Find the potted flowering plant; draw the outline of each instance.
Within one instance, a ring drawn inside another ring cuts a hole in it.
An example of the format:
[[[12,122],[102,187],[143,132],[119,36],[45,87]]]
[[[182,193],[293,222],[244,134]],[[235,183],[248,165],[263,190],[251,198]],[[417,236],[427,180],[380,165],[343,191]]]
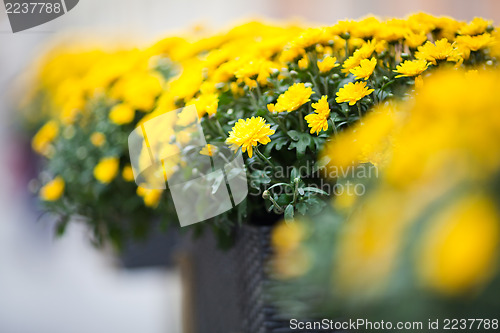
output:
[[[33,150],[46,158],[39,181],[43,183],[39,193],[46,210],[59,216],[57,230],[61,235],[70,219],[81,219],[90,226],[93,235],[92,240],[98,245],[109,240],[120,249],[124,240],[132,235],[143,238],[148,230],[148,224],[143,223],[144,219],[154,219],[153,208],[162,211],[169,211],[169,201],[160,202],[160,193],[138,189],[133,182],[132,170],[128,159],[127,132],[134,128],[144,113],[150,112],[165,82],[171,75],[170,66],[159,48],[152,47],[141,50],[136,49],[107,51],[102,50],[76,51],[72,47],[61,46],[50,53],[40,69],[33,92],[33,101],[43,113],[36,115],[41,119],[46,119],[32,139]]]
[[[500,79],[499,70],[482,68],[477,72],[454,71],[448,70],[430,77],[411,100],[377,109],[363,120],[363,125],[358,124],[327,146],[324,154],[330,156],[332,164],[363,163],[367,159],[379,167],[378,177],[346,177],[339,182],[352,181],[367,189],[363,197],[345,193],[336,198],[326,213],[312,221],[306,219],[291,226],[282,225],[275,229],[273,240],[276,254],[272,261],[275,275],[281,281],[274,291],[279,303],[288,307],[285,311],[306,316],[311,313],[330,318],[364,318],[368,321],[390,320],[395,325],[396,321],[417,323],[422,326],[413,329],[445,329],[456,326],[482,330],[497,329],[499,305],[495,298],[500,287],[498,270],[500,238],[499,183],[500,168],[498,150],[499,105],[494,93]],[[483,318],[460,320],[480,313]]]
[[[212,155],[214,146],[223,145],[243,154],[247,170],[249,194],[236,208],[216,216],[209,221],[189,227],[198,231],[209,224],[219,235],[231,235],[235,225],[264,225],[267,235],[263,243],[251,236],[253,250],[261,254],[257,276],[265,280],[264,263],[269,257],[269,228],[282,218],[290,223],[300,216],[315,216],[325,210],[325,199],[335,195],[325,186],[325,160],[319,157],[325,144],[361,121],[372,108],[396,100],[411,98],[411,92],[425,85],[426,78],[439,67],[470,68],[494,66],[497,62],[496,33],[488,20],[476,19],[469,23],[417,13],[405,19],[380,20],[372,16],[358,21],[342,21],[332,26],[308,28],[292,25],[271,25],[258,22],[250,22],[212,36],[196,37],[169,37],[144,50],[129,50],[109,53],[98,51],[52,55],[44,65],[36,91],[43,96],[43,109],[49,109],[48,121],[33,138],[33,148],[48,157],[46,169],[52,180],[42,187],[40,194],[48,209],[65,217],[77,215],[85,217],[99,240],[109,237],[118,243],[125,229],[119,216],[134,217],[140,230],[146,217],[160,215],[171,219],[174,209],[166,191],[134,186],[126,139],[135,127],[177,108],[195,107],[208,145],[195,152],[199,156]],[[61,63],[74,61],[86,59],[74,72],[61,70]],[[236,239],[242,240],[248,227],[243,227]],[[336,179],[330,179],[326,184],[335,184]],[[245,261],[237,259],[236,266]]]

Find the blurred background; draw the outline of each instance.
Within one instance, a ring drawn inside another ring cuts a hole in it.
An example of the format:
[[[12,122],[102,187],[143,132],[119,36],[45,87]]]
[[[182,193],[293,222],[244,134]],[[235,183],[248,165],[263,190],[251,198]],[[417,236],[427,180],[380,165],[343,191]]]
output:
[[[417,0],[409,1],[387,0],[259,0],[245,1],[214,0],[210,1],[194,0],[179,1],[161,0],[80,0],[80,4],[67,14],[47,24],[16,34],[11,33],[3,5],[0,5],[0,111],[0,208],[2,214],[0,221],[0,333],[47,333],[112,332],[171,333],[182,332],[182,286],[176,265],[148,265],[146,258],[142,258],[143,266],[118,259],[105,250],[97,250],[89,244],[85,227],[72,223],[62,239],[55,238],[53,232],[54,222],[47,216],[40,216],[26,187],[31,166],[22,153],[28,144],[15,135],[13,110],[20,97],[13,90],[19,91],[19,78],[59,33],[80,33],[124,39],[140,44],[145,44],[173,32],[202,25],[210,29],[218,29],[242,20],[256,17],[283,20],[297,19],[320,24],[332,24],[340,19],[361,17],[369,14],[402,17],[414,12],[423,11],[436,15],[446,15],[463,20],[469,20],[476,16],[492,19],[497,25],[500,20],[500,0]],[[169,242],[169,238],[163,238],[158,242]]]

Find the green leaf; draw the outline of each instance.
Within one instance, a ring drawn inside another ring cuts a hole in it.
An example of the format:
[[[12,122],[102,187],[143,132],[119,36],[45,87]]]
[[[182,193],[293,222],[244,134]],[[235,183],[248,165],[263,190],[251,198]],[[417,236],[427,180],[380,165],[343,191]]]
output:
[[[256,115],[259,116],[264,116],[268,114],[270,112],[268,111],[263,109],[259,109],[258,111],[257,109]]]
[[[293,222],[294,218],[294,208],[292,204],[290,204],[285,208],[284,217],[286,222],[288,223]]]
[[[328,195],[328,193],[322,190],[315,187],[305,187],[303,190],[307,192],[317,193],[320,194],[324,195]]]
[[[299,213],[303,215],[305,215],[307,211],[307,207],[308,208],[306,204],[301,202],[296,205],[296,208]]]
[[[317,152],[319,152],[323,147],[326,140],[325,138],[319,137],[312,137],[312,140],[314,144],[315,150]]]
[[[289,132],[288,130],[288,134],[293,141],[298,141],[301,133],[295,130],[290,130]]]
[[[235,169],[231,169],[227,174],[227,179],[229,180],[233,179],[237,177],[241,174],[245,172],[245,170],[241,168],[233,168]]]
[[[250,185],[251,187],[259,189],[261,184],[268,184],[271,182],[271,178],[269,176],[270,171],[256,170],[254,171],[253,171],[250,177]]]
[[[286,183],[280,182],[282,183],[278,183],[274,184],[268,188],[266,189],[269,191],[275,187],[280,186],[290,186],[288,185],[290,184]]]
[[[69,221],[69,217],[67,216],[63,216],[56,226],[56,236],[58,237],[60,237],[64,234]]]
[[[317,214],[322,211],[323,207],[325,207],[326,203],[322,200],[319,200],[318,197],[314,196],[308,196],[306,200],[304,200],[304,202],[307,206],[308,212],[309,215],[313,215]]]
[[[306,149],[310,145],[311,141],[311,137],[310,134],[306,133],[302,133],[298,134],[298,141],[295,141],[289,144],[289,150],[296,149],[297,153],[297,156],[299,159],[304,157]]]
[[[280,206],[282,207],[289,204],[292,200],[292,196],[291,196],[287,194],[283,193],[276,198],[275,199]]]
[[[212,185],[212,192],[210,193],[215,194],[217,192],[221,185],[224,180],[224,177],[220,175],[220,176],[214,178]]]
[[[264,152],[266,155],[270,155],[271,151],[273,148],[277,150],[277,151],[281,150],[283,146],[284,146],[289,142],[289,138],[285,137],[280,137],[276,138],[273,138],[269,144],[267,144],[265,149]]]
[[[273,204],[266,210],[269,212],[270,212],[274,209],[274,205]]]

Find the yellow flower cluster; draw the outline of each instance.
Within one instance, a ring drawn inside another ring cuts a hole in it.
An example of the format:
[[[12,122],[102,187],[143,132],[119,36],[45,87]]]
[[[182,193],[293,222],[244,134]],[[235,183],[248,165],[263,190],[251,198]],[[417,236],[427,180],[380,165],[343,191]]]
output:
[[[324,137],[336,131],[338,126],[348,126],[353,120],[352,111],[360,116],[374,105],[392,96],[390,89],[408,91],[415,85],[421,86],[425,76],[442,63],[451,62],[456,66],[484,67],[487,58],[494,65],[500,52],[497,32],[488,20],[476,19],[469,23],[420,13],[401,19],[381,20],[372,16],[358,21],[341,21],[331,26],[310,28],[294,24],[273,24],[251,21],[212,35],[188,35],[167,37],[146,48],[111,48],[94,45],[84,45],[57,47],[42,59],[33,96],[43,96],[33,99],[33,103],[44,102],[36,109],[41,111],[45,124],[38,124],[39,129],[32,142],[34,150],[50,158],[59,153],[52,145],[61,137],[66,138],[68,126],[86,137],[89,147],[76,151],[84,156],[89,151],[97,153],[93,174],[97,183],[112,186],[118,173],[129,182],[133,175],[128,166],[118,162],[129,159],[125,136],[135,127],[150,119],[181,107],[194,106],[200,118],[224,140],[234,148],[240,148],[251,157],[258,145],[267,145],[273,137],[286,136],[287,130],[299,130]],[[102,127],[88,128],[92,116],[102,122]],[[189,133],[181,132],[176,139],[189,142]],[[344,118],[337,120],[332,116],[341,114]],[[164,149],[175,149],[171,144]],[[175,172],[172,165],[168,174]],[[123,146],[117,151],[117,142]],[[106,156],[115,156],[111,161]],[[145,164],[146,156],[140,163]]]
[[[279,278],[288,279],[303,275],[310,267],[311,258],[306,248],[301,243],[305,237],[306,229],[299,221],[292,223],[287,223],[282,221],[274,228],[271,238],[271,243],[276,253],[277,260],[272,261],[274,270]]]
[[[417,234],[410,263],[414,265],[419,285],[446,295],[464,294],[489,282],[495,271],[500,245],[500,212],[498,208],[498,187],[492,187],[492,182],[500,172],[500,104],[495,92],[500,82],[499,70],[479,71],[473,74],[449,70],[429,78],[412,101],[406,104],[385,106],[365,118],[363,123],[342,134],[325,149],[332,164],[340,167],[370,161],[379,166],[381,177],[360,202],[353,201],[348,224],[337,247],[338,259],[335,268],[335,283],[343,295],[374,295],[387,289],[391,275],[398,271],[398,259],[404,252],[405,238],[416,230],[415,223],[419,223],[423,231]]]

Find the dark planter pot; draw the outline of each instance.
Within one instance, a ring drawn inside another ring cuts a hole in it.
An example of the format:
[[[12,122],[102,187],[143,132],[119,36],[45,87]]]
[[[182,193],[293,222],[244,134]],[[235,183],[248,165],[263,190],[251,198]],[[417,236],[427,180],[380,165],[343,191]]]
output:
[[[177,229],[173,228],[169,228],[165,231],[160,228],[158,221],[151,221],[152,229],[146,239],[142,240],[138,240],[128,239],[118,256],[121,267],[128,269],[136,269],[156,267],[169,269],[175,267],[175,256],[181,241],[181,237]]]
[[[272,250],[270,242],[272,226],[253,226],[245,225],[237,230],[235,245],[229,250],[221,250],[217,248],[215,237],[211,232],[205,232],[203,236],[190,242],[189,249],[189,268],[184,267],[183,279],[188,286],[188,306],[184,310],[185,314],[184,323],[186,333],[294,333],[303,331],[289,329],[290,318],[278,313],[277,309],[273,306],[266,289],[272,281],[269,274],[267,262],[272,258]],[[317,331],[306,330],[311,333]]]

